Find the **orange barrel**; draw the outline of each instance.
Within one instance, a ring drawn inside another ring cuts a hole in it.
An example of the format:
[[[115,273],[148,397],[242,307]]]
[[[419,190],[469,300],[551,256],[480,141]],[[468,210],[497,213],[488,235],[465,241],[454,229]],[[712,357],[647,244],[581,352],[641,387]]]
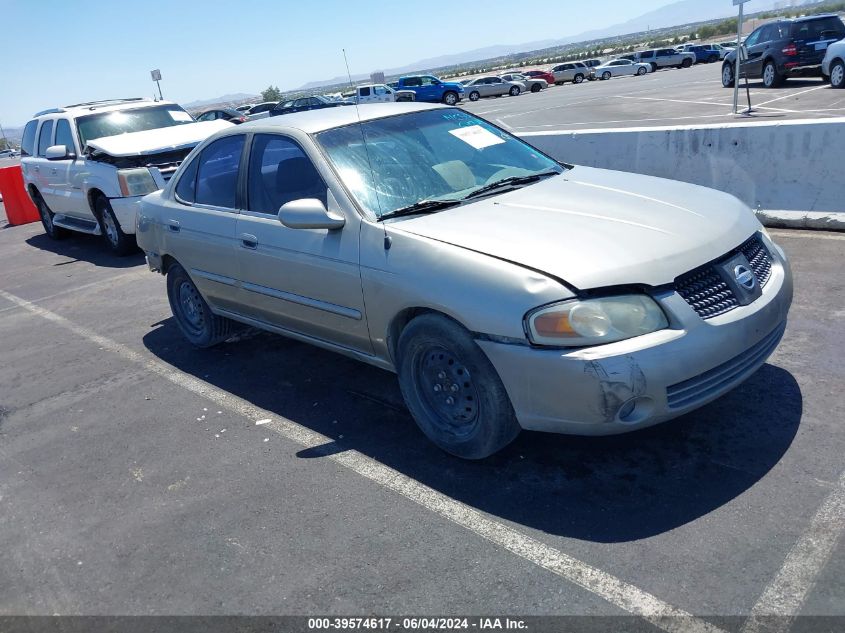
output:
[[[25,191],[20,164],[0,169],[0,190],[9,224],[18,225],[39,221],[40,217],[37,209]]]

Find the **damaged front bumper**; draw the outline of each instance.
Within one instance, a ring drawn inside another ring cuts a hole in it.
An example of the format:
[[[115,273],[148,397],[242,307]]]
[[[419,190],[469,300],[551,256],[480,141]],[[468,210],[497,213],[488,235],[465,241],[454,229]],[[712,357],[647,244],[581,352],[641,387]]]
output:
[[[611,344],[575,350],[553,350],[481,340],[477,341],[500,375],[522,428],[532,430],[582,435],[605,435],[621,433],[653,425],[674,418],[706,404],[734,388],[756,371],[774,350],[783,334],[792,297],[792,280],[789,266],[779,249],[773,248],[772,276],[756,301],[709,320],[702,320],[678,293],[668,292],[658,300],[673,322],[672,328]]]

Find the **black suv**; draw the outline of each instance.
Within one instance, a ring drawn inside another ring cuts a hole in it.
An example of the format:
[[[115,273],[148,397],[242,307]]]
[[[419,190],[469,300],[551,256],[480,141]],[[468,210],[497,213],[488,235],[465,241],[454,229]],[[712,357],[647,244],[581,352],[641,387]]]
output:
[[[845,38],[845,25],[838,16],[830,14],[779,20],[765,24],[753,31],[742,44],[746,52],[741,63],[740,77],[761,78],[764,86],[768,88],[779,87],[787,77],[802,76],[813,76],[822,77],[821,63],[829,43]],[[734,87],[734,69],[738,49],[727,54],[722,67],[722,83],[724,87]]]

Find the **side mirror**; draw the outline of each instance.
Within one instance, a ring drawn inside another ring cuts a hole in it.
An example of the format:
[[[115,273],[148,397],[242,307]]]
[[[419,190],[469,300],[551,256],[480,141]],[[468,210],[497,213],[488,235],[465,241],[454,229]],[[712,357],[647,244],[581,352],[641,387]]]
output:
[[[334,230],[342,228],[345,224],[345,218],[341,215],[328,211],[322,201],[312,198],[306,198],[289,202],[281,206],[278,213],[278,219],[284,226],[294,229],[323,229]]]
[[[72,160],[76,158],[76,154],[71,151],[64,145],[55,145],[47,148],[45,155],[46,160],[59,160],[70,159]]]

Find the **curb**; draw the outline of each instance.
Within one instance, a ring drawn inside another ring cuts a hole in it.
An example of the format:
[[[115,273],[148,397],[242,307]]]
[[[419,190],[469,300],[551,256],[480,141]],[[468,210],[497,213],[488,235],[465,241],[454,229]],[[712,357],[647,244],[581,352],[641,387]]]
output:
[[[845,212],[834,211],[824,212],[781,210],[761,210],[757,209],[755,214],[765,227],[776,227],[836,231],[845,231]]]

